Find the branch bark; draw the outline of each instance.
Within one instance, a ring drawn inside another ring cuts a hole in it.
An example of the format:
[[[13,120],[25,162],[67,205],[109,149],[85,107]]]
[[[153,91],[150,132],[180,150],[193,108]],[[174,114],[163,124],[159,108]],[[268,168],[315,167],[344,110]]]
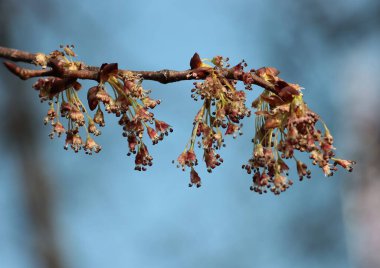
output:
[[[83,69],[75,71],[57,67],[57,63],[52,60],[47,61],[47,66],[51,67],[49,69],[35,70],[21,67],[13,62],[23,62],[31,64],[36,64],[37,57],[38,53],[32,53],[15,49],[3,47],[0,47],[0,57],[11,61],[5,61],[4,64],[7,68],[7,69],[20,78],[24,80],[35,77],[42,77],[51,76],[63,78],[85,79],[99,81],[99,76],[100,68],[93,66],[83,66]],[[141,77],[146,80],[156,81],[164,84],[187,80],[198,80],[206,78],[210,68],[201,67],[199,68],[180,71],[164,69],[157,71],[145,71],[119,70],[120,75],[128,72]],[[251,71],[249,74],[252,83],[272,92],[278,95],[278,91],[273,84],[263,79]],[[237,72],[232,68],[230,69],[223,69],[223,76],[229,79],[243,81],[244,72]]]

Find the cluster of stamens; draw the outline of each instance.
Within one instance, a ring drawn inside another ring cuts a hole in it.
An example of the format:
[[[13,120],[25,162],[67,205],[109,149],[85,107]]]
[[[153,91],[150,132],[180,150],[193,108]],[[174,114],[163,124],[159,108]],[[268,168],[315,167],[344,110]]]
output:
[[[311,173],[306,164],[296,158],[295,153],[296,151],[308,153],[313,165],[316,165],[321,168],[326,176],[332,176],[333,172],[337,170],[337,164],[351,172],[354,161],[346,160],[335,158],[333,143],[333,139],[326,125],[320,120],[319,116],[308,108],[302,97],[301,89],[298,85],[287,83],[277,77],[277,73],[270,69],[265,68],[258,71],[259,75],[275,84],[280,93],[276,95],[269,91],[265,91],[254,101],[252,106],[256,109],[256,132],[253,139],[254,147],[252,158],[248,162],[248,164],[241,166],[246,170],[248,174],[253,174],[253,184],[250,190],[260,193],[265,193],[268,189],[275,194],[279,194],[287,189],[293,184],[292,180],[287,178],[289,167],[284,161],[288,159],[294,159],[295,161],[299,178],[302,181],[304,177],[311,178]],[[321,123],[324,129],[324,133],[316,127],[317,121]]]
[[[41,101],[48,101],[50,107],[44,120],[45,124],[51,123],[53,130],[49,135],[52,139],[55,135],[60,136],[66,133],[65,149],[72,148],[76,153],[83,148],[87,154],[97,153],[101,150],[101,146],[97,144],[91,136],[97,136],[102,134],[98,127],[105,127],[104,111],[119,117],[119,123],[123,128],[123,136],[127,138],[129,149],[128,155],[135,154],[135,169],[141,171],[146,170],[146,166],[151,166],[153,158],[149,153],[146,145],[143,141],[144,131],[155,145],[173,130],[168,124],[155,118],[149,110],[160,104],[160,100],[154,100],[149,97],[150,91],[143,89],[141,85],[142,80],[129,72],[120,72],[116,64],[103,64],[100,69],[98,78],[99,84],[89,89],[87,93],[88,108],[96,113],[91,116],[76,92],[82,87],[76,80],[63,79],[54,77],[42,78],[37,81],[33,87],[38,90]],[[73,70],[80,70],[82,64],[71,59],[76,56],[70,46],[65,46],[63,52],[55,51],[45,58],[54,59],[66,68]],[[67,118],[67,129],[60,121],[60,117]],[[81,132],[85,132],[87,136],[86,141],[81,138]],[[111,87],[112,91],[108,90],[107,85]]]
[[[182,154],[177,158],[178,166],[184,170],[186,166],[191,167],[189,186],[195,185],[199,187],[201,183],[200,179],[194,168],[198,163],[194,150],[195,144],[199,148],[203,150],[203,159],[207,167],[207,171],[211,173],[213,169],[221,164],[223,160],[217,151],[225,146],[224,135],[231,135],[235,138],[242,134],[241,129],[242,126],[241,121],[245,116],[250,116],[250,111],[245,105],[246,96],[244,91],[240,91],[235,88],[236,81],[225,78],[221,73],[225,60],[220,57],[215,57],[212,61],[215,65],[214,69],[210,67],[207,69],[208,75],[203,82],[198,82],[194,83],[194,89],[192,89],[192,98],[197,101],[200,100],[204,103],[194,118],[192,134],[189,142]],[[198,136],[200,140],[196,142]]]

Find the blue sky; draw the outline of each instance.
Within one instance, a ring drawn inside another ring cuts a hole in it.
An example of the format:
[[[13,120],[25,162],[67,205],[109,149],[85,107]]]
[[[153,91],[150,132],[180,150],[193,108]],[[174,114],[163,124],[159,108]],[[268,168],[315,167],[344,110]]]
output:
[[[236,140],[228,140],[228,145],[221,153],[226,162],[212,174],[199,170],[204,184],[200,189],[187,188],[188,175],[172,164],[187,143],[192,127],[191,123],[199,105],[190,98],[191,81],[165,85],[145,81],[145,88],[152,89],[152,96],[162,99],[162,104],[155,109],[156,116],[172,124],[175,132],[150,150],[154,158],[154,166],[144,173],[133,171],[133,159],[126,156],[127,143],[115,118],[107,117],[107,125],[98,141],[102,144],[104,150],[98,155],[76,154],[62,150],[64,139],[48,140],[49,129],[41,123],[47,106],[39,105],[37,94],[30,101],[35,103],[41,118],[40,131],[41,154],[47,162],[45,171],[52,175],[50,183],[54,186],[56,221],[59,243],[68,266],[74,268],[99,267],[352,267],[347,249],[340,194],[346,172],[333,178],[325,178],[319,170],[313,170],[314,176],[310,182],[298,182],[286,193],[278,197],[270,195],[259,196],[248,191],[252,179],[239,168],[251,155],[252,119],[244,121],[244,135]],[[104,62],[118,62],[120,67],[138,70],[187,69],[189,61],[194,52],[209,58],[218,55],[228,56],[233,64],[245,59],[251,67],[276,66],[281,70],[283,78],[305,86],[305,97],[310,107],[321,114],[334,131],[339,149],[343,147],[342,153],[351,151],[338,139],[345,136],[339,129],[343,126],[332,97],[339,95],[341,82],[346,78],[335,70],[344,64],[348,49],[337,50],[304,22],[299,12],[307,12],[291,1],[236,1],[51,1],[48,7],[25,8],[19,11],[13,38],[19,49],[48,52],[58,48],[60,44],[75,44],[80,59],[91,65],[100,65]],[[1,154],[0,159],[0,208],[2,221],[0,230],[0,267],[37,267],[36,261],[30,252],[31,233],[25,225],[18,183],[13,178],[18,175],[17,162],[9,155]],[[351,3],[342,11],[351,14]],[[354,45],[350,52],[360,51]],[[84,85],[89,87],[94,84],[87,81]],[[257,92],[250,93],[251,101]]]

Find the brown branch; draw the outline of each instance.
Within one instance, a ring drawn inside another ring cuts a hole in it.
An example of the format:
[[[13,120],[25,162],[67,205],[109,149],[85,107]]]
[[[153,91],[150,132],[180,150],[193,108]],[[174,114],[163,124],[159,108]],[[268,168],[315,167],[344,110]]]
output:
[[[24,80],[34,77],[52,76],[61,78],[84,79],[99,81],[99,76],[100,68],[92,66],[83,66],[81,70],[69,70],[65,68],[60,68],[59,65],[55,59],[49,59],[46,65],[53,68],[51,69],[34,70],[20,67],[14,63],[7,61],[3,64],[14,74]],[[181,71],[169,70],[166,69],[157,71],[141,71],[119,70],[119,74],[130,73],[137,75],[146,80],[156,81],[164,84],[187,80],[197,80],[206,78],[210,70],[209,68],[203,67],[199,67],[199,68]],[[36,64],[37,62],[37,54],[27,52],[10,48],[0,47],[0,57],[14,61]],[[278,93],[273,84],[265,80],[253,73],[249,73],[250,79],[252,83],[277,94]],[[244,72],[235,72],[233,68],[229,69],[224,69],[223,75],[228,79],[243,81]]]
[[[31,53],[15,49],[8,48],[4,47],[0,47],[0,57],[14,61],[17,61],[29,63],[33,63],[36,57],[36,54]]]

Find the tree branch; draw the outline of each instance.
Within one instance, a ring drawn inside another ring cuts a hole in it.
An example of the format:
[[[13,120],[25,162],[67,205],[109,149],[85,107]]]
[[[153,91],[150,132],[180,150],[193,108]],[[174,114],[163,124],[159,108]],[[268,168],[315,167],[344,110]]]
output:
[[[216,56],[211,60],[215,67],[205,64],[196,52],[190,61],[191,69],[182,71],[169,70],[151,71],[142,71],[120,70],[116,63],[104,64],[100,67],[88,66],[81,62],[71,60],[76,56],[69,46],[64,46],[63,52],[54,51],[48,55],[40,53],[34,54],[18,50],[0,47],[0,56],[9,60],[4,63],[8,70],[22,79],[28,79],[32,77],[49,77],[45,79],[40,79],[32,86],[37,90],[41,101],[49,100],[49,109],[44,120],[45,124],[51,123],[52,129],[50,137],[66,135],[64,149],[70,148],[76,152],[82,149],[88,154],[97,153],[102,149],[91,136],[97,136],[101,133],[96,126],[105,127],[104,110],[115,115],[123,129],[123,136],[128,139],[129,155],[135,154],[135,170],[144,171],[153,164],[153,158],[149,153],[144,138],[145,132],[154,146],[172,131],[171,126],[164,121],[158,120],[150,110],[161,102],[148,97],[150,92],[142,87],[140,79],[151,80],[163,83],[169,83],[186,80],[205,80],[201,83],[194,83],[191,96],[195,100],[201,99],[202,105],[196,114],[190,139],[184,150],[177,159],[178,167],[190,169],[190,186],[200,187],[202,181],[195,169],[198,162],[194,148],[196,144],[203,150],[203,159],[209,173],[224,161],[216,151],[225,146],[224,136],[229,135],[237,136],[241,134],[241,120],[250,116],[252,109],[258,118],[252,141],[254,147],[252,156],[242,168],[252,175],[253,184],[250,189],[261,194],[270,191],[277,195],[289,188],[294,183],[287,178],[288,166],[283,160],[293,158],[296,162],[298,175],[301,181],[305,177],[310,178],[311,173],[306,164],[298,160],[294,156],[294,151],[307,152],[314,165],[318,165],[326,176],[331,176],[337,169],[337,164],[351,172],[355,161],[335,158],[332,136],[323,122],[325,134],[315,126],[320,117],[306,106],[299,85],[286,82],[278,77],[279,71],[272,67],[264,67],[257,70],[243,71],[246,66],[244,61],[229,69],[221,56]],[[246,92],[236,88],[236,81],[243,81],[246,90],[254,84],[267,90],[254,100],[250,110],[246,105]],[[77,79],[87,79],[97,81],[98,85],[89,88],[87,92],[88,108],[95,113],[92,117],[76,92],[81,86]],[[35,70],[21,67],[12,61],[19,61],[39,66],[43,69]],[[67,130],[60,121],[60,117],[66,118],[68,122]],[[87,133],[86,142],[82,140],[81,129]],[[107,90],[108,85],[113,91]]]
[[[66,68],[58,68],[56,60],[49,59],[46,63],[46,65],[52,68],[50,69],[35,70],[21,67],[12,62],[7,61],[3,63],[7,68],[7,69],[20,78],[24,80],[35,77],[41,77],[52,76],[62,78],[66,78],[83,79],[99,81],[99,77],[100,67],[83,65],[81,70],[69,70]],[[197,80],[206,78],[211,68],[203,67],[199,67],[199,68],[180,71],[166,69],[157,71],[143,71],[119,70],[119,74],[130,73],[137,75],[146,80],[156,81],[164,84],[187,80]],[[37,57],[44,54],[38,53],[33,53],[4,47],[0,47],[0,57],[17,62],[23,62],[37,65],[38,61]],[[254,73],[245,73],[232,69],[223,69],[223,75],[228,79],[243,81],[243,74],[249,74],[252,84],[255,84],[277,94],[278,92],[273,84],[263,79]]]
[[[15,49],[8,48],[4,47],[0,47],[0,56],[3,58],[7,59],[18,62],[17,61],[29,63],[33,63],[36,57],[36,54],[31,53]]]

